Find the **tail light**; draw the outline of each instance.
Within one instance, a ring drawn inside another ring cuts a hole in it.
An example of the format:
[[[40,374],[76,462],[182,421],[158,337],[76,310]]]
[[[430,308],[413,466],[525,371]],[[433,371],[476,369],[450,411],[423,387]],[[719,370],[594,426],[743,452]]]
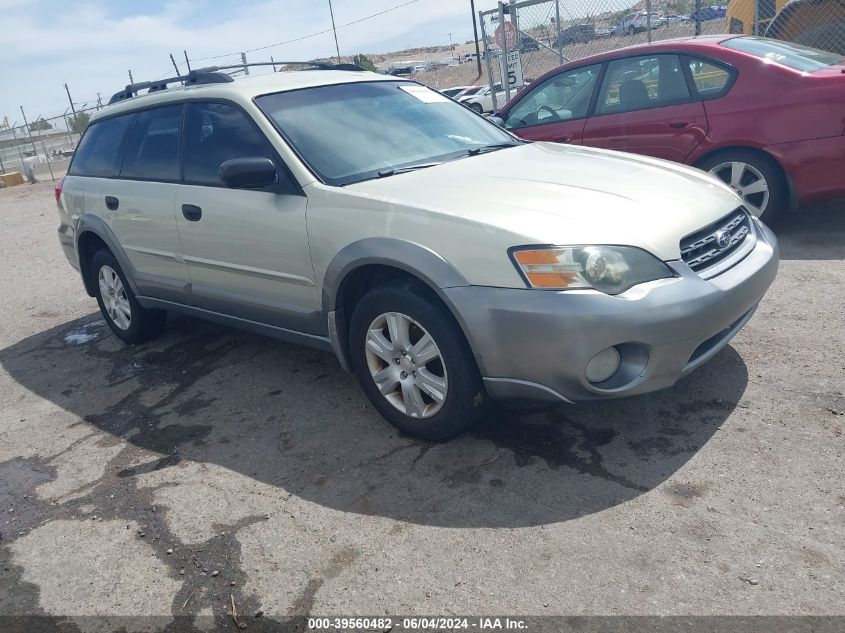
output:
[[[65,178],[63,176],[57,183],[54,190],[56,202],[59,206],[61,198],[62,190]]]

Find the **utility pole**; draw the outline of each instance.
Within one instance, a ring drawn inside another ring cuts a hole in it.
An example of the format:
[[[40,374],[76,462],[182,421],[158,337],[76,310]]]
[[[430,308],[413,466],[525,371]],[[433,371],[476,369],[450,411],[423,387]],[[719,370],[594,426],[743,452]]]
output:
[[[470,0],[472,17],[473,19],[473,28],[475,44],[478,76],[480,78],[482,74],[481,57],[478,34],[478,28],[475,11],[474,0]]]
[[[277,72],[273,57],[272,55],[270,58],[274,74],[276,72]]]
[[[338,63],[341,63],[341,60],[337,35],[331,0],[328,0],[333,31],[335,40],[337,57]]]
[[[186,64],[188,72],[190,73],[191,71],[190,63],[186,50],[183,50],[183,52],[185,59]]]
[[[249,75],[249,69],[247,65],[247,59],[245,53],[241,52],[243,53],[240,53],[241,59],[243,66],[243,70],[245,75]]]
[[[76,113],[75,109],[74,104],[71,97],[67,83],[65,83],[64,86],[65,89],[69,100],[70,106],[71,109],[74,115],[74,118],[76,118]]]
[[[131,69],[129,70],[128,71],[129,78],[130,80],[130,84],[134,84],[134,80],[133,78]]]
[[[169,56],[174,67],[176,71],[177,76],[180,76],[181,74],[175,61],[173,54],[171,53]]]
[[[452,32],[448,33],[450,44],[450,51],[453,56],[454,54],[454,46],[452,38]]]

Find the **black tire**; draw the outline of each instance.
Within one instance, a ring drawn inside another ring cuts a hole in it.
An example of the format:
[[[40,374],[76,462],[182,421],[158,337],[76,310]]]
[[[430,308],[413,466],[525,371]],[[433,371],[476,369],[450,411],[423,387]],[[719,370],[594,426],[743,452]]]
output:
[[[471,350],[454,318],[429,289],[414,281],[410,280],[377,287],[371,290],[358,302],[352,315],[349,331],[350,350],[353,367],[363,390],[377,411],[389,422],[406,434],[426,440],[435,441],[446,440],[468,429],[484,417],[488,410],[489,400]],[[448,383],[445,397],[439,410],[428,418],[414,418],[401,411],[381,393],[370,371],[365,349],[369,327],[379,315],[396,311],[411,318],[433,338],[440,352]]]
[[[95,288],[97,301],[104,319],[114,334],[125,343],[132,345],[140,343],[156,337],[163,331],[166,321],[167,311],[143,308],[138,302],[131,288],[125,275],[113,254],[108,249],[101,249],[95,253],[92,259],[90,270]],[[108,267],[117,274],[120,279],[125,297],[129,305],[131,313],[128,328],[121,328],[107,308],[103,298],[99,283],[100,272],[104,267]]]
[[[637,31],[634,26],[630,26],[628,30],[628,35],[631,36],[635,35],[637,32]]]
[[[754,151],[741,149],[719,152],[708,157],[696,164],[698,168],[710,172],[720,165],[735,162],[745,163],[760,173],[765,180],[768,188],[769,197],[764,210],[758,217],[768,225],[776,225],[783,217],[788,207],[788,192],[787,185],[780,169],[773,159]],[[762,197],[759,193],[749,197],[749,202],[759,205]],[[716,176],[731,186],[725,177],[728,170],[724,169]],[[749,172],[748,176],[753,177],[753,173]],[[750,212],[754,210],[749,207]]]
[[[471,105],[470,103],[470,108],[474,111],[479,114],[483,114],[483,107],[478,103],[472,103]]]

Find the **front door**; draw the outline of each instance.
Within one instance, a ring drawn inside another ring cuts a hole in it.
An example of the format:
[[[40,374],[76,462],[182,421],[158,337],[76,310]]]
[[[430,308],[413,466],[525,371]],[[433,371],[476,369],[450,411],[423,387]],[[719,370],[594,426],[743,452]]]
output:
[[[184,183],[176,191],[175,205],[185,261],[190,274],[192,301],[197,307],[247,320],[310,333],[319,333],[319,308],[306,231],[306,197],[290,193],[280,193],[276,190],[232,189],[225,187],[219,176],[220,165],[231,158],[266,157],[274,161],[282,179],[288,177],[285,167],[263,134],[245,112],[230,103],[194,102],[187,105],[183,150]]]
[[[682,163],[707,135],[707,121],[703,104],[693,100],[678,55],[662,55],[652,55],[615,60],[609,63],[597,100],[594,114],[587,122],[583,132],[583,144],[591,146],[643,154]]]
[[[506,128],[518,136],[528,140],[580,144],[587,115],[600,71],[600,63],[589,66],[567,71],[549,78],[529,90],[505,112],[501,114]]]

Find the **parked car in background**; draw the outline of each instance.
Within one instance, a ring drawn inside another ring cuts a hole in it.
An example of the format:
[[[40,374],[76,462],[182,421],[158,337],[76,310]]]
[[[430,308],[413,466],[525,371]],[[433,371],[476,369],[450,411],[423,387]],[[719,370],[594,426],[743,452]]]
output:
[[[473,88],[476,86],[458,86],[440,90],[441,93],[451,98],[455,99],[463,93],[469,88]]]
[[[56,186],[60,244],[116,337],[132,345],[162,334],[169,310],[332,352],[343,368],[352,371],[376,411],[403,432],[428,440],[444,440],[468,428],[490,411],[490,399],[525,398],[574,403],[639,394],[669,387],[713,357],[749,320],[778,271],[778,246],[772,233],[744,210],[736,193],[694,169],[630,156],[548,143],[525,143],[424,85],[343,67],[235,79],[210,71],[158,81],[147,95],[130,86],[94,115],[64,180]],[[345,391],[330,380],[311,387],[308,397],[338,398],[338,410],[352,406]]]
[[[458,101],[469,108],[480,114],[494,111],[493,92],[489,86],[482,86],[476,91],[470,94],[466,94],[459,97]],[[507,100],[507,94],[500,83],[495,85],[496,103],[498,105],[504,104]]]
[[[597,37],[596,28],[590,24],[579,24],[568,27],[560,32],[553,42],[553,47],[560,47],[572,44],[589,42]]]
[[[612,26],[604,25],[599,25],[595,27],[595,38],[605,38],[613,36],[614,30]]]
[[[540,50],[540,43],[535,39],[531,37],[527,36],[522,36],[520,40],[520,51],[523,52],[537,51]]]
[[[614,35],[633,35],[636,33],[648,30],[649,14],[644,11],[638,11],[626,15],[617,25],[614,29]],[[651,13],[651,27],[656,28],[659,19],[657,13]]]
[[[684,23],[689,21],[690,15],[683,15],[669,14],[662,17],[664,23],[668,25]]]
[[[714,35],[635,46],[577,60],[549,72],[505,105],[498,115],[507,129],[526,139],[573,143],[643,154],[692,165],[711,172],[739,194],[750,212],[771,222],[795,204],[845,196],[845,127],[845,62],[842,55],[759,37]]]

